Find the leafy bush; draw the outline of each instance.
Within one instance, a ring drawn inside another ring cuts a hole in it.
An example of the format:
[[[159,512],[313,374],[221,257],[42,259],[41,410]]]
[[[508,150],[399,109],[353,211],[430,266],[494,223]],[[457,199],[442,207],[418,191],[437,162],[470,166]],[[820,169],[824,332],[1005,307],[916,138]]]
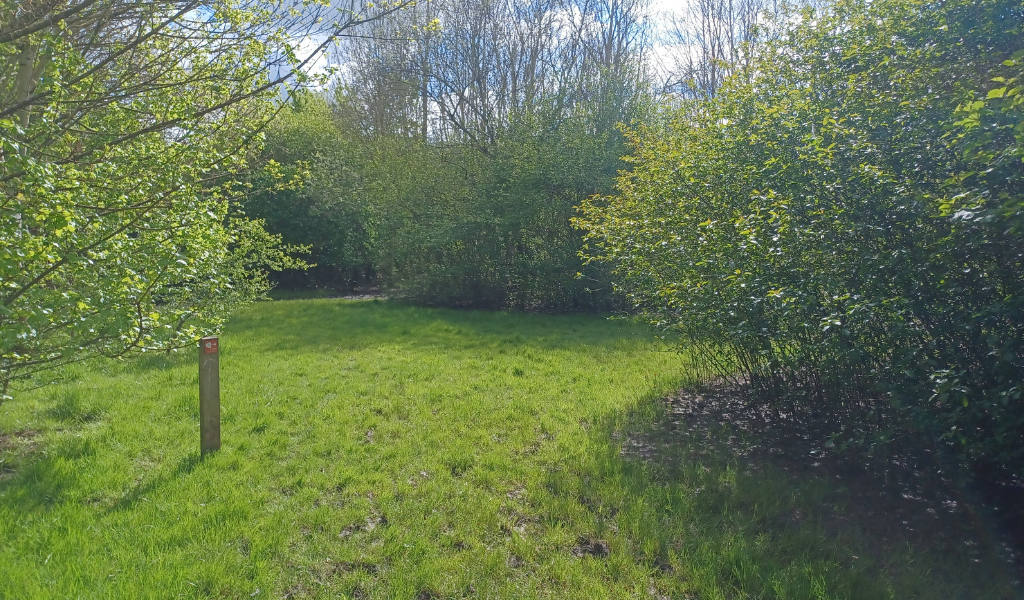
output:
[[[421,304],[520,310],[570,311],[607,310],[615,306],[608,269],[602,265],[583,266],[579,253],[584,238],[570,223],[577,205],[590,194],[610,192],[624,152],[623,137],[614,130],[614,119],[583,112],[556,125],[539,117],[523,117],[501,132],[494,143],[483,149],[471,143],[426,143],[420,139],[359,132],[355,109],[343,91],[332,105],[319,96],[304,96],[290,106],[268,131],[267,156],[280,164],[284,180],[302,179],[302,186],[281,186],[267,180],[245,206],[247,214],[262,219],[289,244],[311,245],[315,270],[287,275],[281,282],[290,287],[319,286],[347,288],[366,283],[380,284],[390,295]]]
[[[914,0],[844,1],[819,12],[806,11],[776,40],[763,43],[748,70],[731,79],[713,100],[688,102],[665,112],[660,122],[631,131],[633,171],[620,176],[617,196],[588,199],[578,224],[590,230],[587,257],[610,264],[629,299],[653,321],[698,347],[731,349],[731,358],[765,397],[841,416],[865,408],[954,445],[974,464],[1021,470],[1024,465],[1024,402],[1021,397],[1024,349],[1020,136],[1019,66],[1011,56],[1023,43],[1024,9],[1019,1],[927,3]]]
[[[589,194],[610,190],[618,161],[617,140],[605,136],[593,136],[566,124],[555,133],[545,134],[542,127],[524,123],[508,132],[486,155],[468,146],[421,148],[421,165],[409,174],[405,187],[383,205],[382,243],[378,249],[379,271],[393,292],[417,303],[522,310],[607,310],[613,301],[607,270],[603,266],[583,267],[578,255],[583,236],[569,223],[576,206]]]
[[[275,177],[264,175],[256,182],[259,191],[248,199],[245,206],[247,214],[264,219],[269,230],[279,233],[289,243],[311,247],[310,261],[317,266],[307,270],[291,270],[276,276],[278,283],[293,288],[326,286],[345,289],[372,281],[374,276],[370,253],[372,240],[370,207],[364,194],[359,193],[364,171],[364,149],[359,142],[359,133],[354,133],[335,117],[333,109],[323,97],[310,93],[300,95],[284,109],[267,130],[266,158],[279,167]]]

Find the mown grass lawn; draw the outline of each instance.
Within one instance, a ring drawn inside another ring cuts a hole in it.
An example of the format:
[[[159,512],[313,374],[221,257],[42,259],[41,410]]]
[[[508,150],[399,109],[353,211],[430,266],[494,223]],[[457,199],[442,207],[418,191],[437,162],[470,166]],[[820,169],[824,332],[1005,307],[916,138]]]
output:
[[[663,349],[643,327],[601,317],[521,315],[420,309],[373,301],[307,300],[262,303],[238,313],[221,337],[223,450],[201,460],[198,451],[197,367],[194,352],[88,365],[68,371],[58,384],[18,396],[0,409],[0,598],[701,598],[1000,598],[1009,593],[1006,583],[960,557],[934,557],[922,548],[874,558],[856,531],[828,531],[817,522],[786,519],[796,510],[810,511],[828,492],[819,485],[799,487],[771,471],[743,472],[725,455],[666,466],[626,457],[619,450],[629,434],[659,421],[659,397],[688,381],[682,358]]]

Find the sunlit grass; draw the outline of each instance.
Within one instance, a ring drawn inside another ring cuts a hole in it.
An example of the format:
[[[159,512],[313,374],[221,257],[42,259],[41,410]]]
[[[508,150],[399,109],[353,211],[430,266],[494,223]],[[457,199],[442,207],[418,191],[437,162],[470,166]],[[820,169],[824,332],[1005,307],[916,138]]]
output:
[[[682,452],[671,468],[624,457],[618,452],[628,433],[658,422],[660,395],[688,381],[681,357],[663,349],[647,331],[626,321],[587,316],[551,316],[417,309],[374,301],[309,300],[262,303],[237,314],[221,337],[223,449],[201,460],[198,451],[197,365],[193,353],[151,356],[122,363],[98,363],[70,372],[56,385],[17,397],[0,408],[0,598],[459,598],[875,598],[1002,597],[976,585],[977,573],[938,577],[913,548],[885,562],[849,559],[862,542],[855,532],[825,533],[818,523],[786,520],[793,510],[815,505],[826,491],[809,484],[800,489],[769,471],[745,475],[724,456],[689,463]]]

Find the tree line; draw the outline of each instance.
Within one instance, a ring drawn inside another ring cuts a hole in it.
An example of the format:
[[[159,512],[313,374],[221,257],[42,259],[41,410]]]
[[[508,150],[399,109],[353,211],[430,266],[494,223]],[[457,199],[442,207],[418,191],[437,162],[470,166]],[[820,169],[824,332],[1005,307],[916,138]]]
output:
[[[665,99],[712,97],[722,82],[747,62],[758,44],[780,32],[777,22],[788,7],[760,0],[697,3],[671,21],[659,21],[648,0],[533,0],[529,1],[431,0],[369,25],[345,40],[331,53],[338,70],[329,90],[294,98],[283,116],[268,131],[266,156],[296,175],[308,175],[305,187],[252,195],[246,213],[264,219],[289,242],[311,247],[312,270],[284,274],[277,280],[285,286],[350,288],[380,286],[391,296],[426,304],[519,310],[604,311],[624,308],[608,266],[582,260],[583,233],[570,223],[586,197],[609,193],[629,151],[621,125],[653,121]]]

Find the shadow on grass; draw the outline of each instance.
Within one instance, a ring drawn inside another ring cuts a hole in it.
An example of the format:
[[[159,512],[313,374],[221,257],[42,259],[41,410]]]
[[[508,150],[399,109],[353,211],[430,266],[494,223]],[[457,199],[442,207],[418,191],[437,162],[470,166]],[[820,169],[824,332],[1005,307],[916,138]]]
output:
[[[62,441],[49,446],[45,455],[40,453],[23,456],[21,463],[0,479],[0,505],[22,516],[71,501],[68,495],[80,490],[73,461],[95,454],[94,441],[78,438],[73,442]],[[191,473],[202,461],[199,453],[192,453],[179,460],[177,465],[133,488],[103,511],[109,514],[132,508],[140,499]],[[91,503],[97,499],[83,497],[82,502]]]
[[[222,360],[228,360],[237,351],[265,353],[284,352],[350,352],[395,345],[451,351],[471,351],[498,346],[513,351],[574,351],[584,348],[617,348],[653,339],[653,332],[645,325],[611,317],[609,327],[593,328],[594,315],[549,315],[416,307],[385,300],[345,300],[331,298],[325,299],[288,300],[260,303],[253,309],[243,309],[233,316],[221,338]],[[174,352],[147,353],[114,363],[103,363],[102,368],[112,376],[196,366],[196,351],[185,347]]]
[[[83,461],[93,461],[99,454],[111,451],[104,444],[102,435],[92,425],[105,420],[110,402],[102,397],[88,397],[92,389],[71,385],[55,385],[41,401],[41,406],[34,411],[36,417],[43,419],[43,429],[30,431],[29,442],[16,445],[5,454],[0,477],[0,505],[24,515],[64,503],[75,502],[107,504],[111,497],[95,497],[87,495],[88,484],[79,478]],[[199,454],[184,457],[176,467],[136,487],[110,507],[107,513],[129,507],[140,497],[175,479],[191,472],[199,462]],[[145,356],[119,364],[103,366],[107,375],[118,376],[143,370],[165,368],[179,364],[183,359]]]
[[[202,456],[197,452],[193,452],[181,458],[173,469],[165,469],[158,475],[133,488],[105,511],[108,514],[119,512],[134,507],[138,501],[163,487],[193,472],[197,466],[202,463]]]
[[[261,336],[256,340],[245,340],[251,348],[262,351],[308,351],[310,347],[327,347],[337,350],[353,350],[398,344],[422,347],[443,347],[447,349],[468,349],[489,345],[527,346],[541,350],[578,349],[583,346],[612,347],[642,339],[649,340],[654,336],[649,328],[623,320],[605,328],[593,328],[594,315],[547,315],[414,307],[390,301],[348,301],[325,300],[284,301],[260,304],[258,311],[242,311],[232,319],[226,334],[225,347],[229,349],[232,342],[258,329]]]
[[[593,517],[593,532],[579,543],[623,537],[634,554],[656,573],[650,592],[656,597],[713,598],[916,598],[1009,599],[1022,597],[1018,573],[960,504],[950,498],[952,491],[938,476],[885,459],[823,455],[820,441],[800,430],[772,430],[774,423],[756,417],[757,409],[746,389],[736,388],[684,392],[677,398],[650,398],[628,413],[614,415],[592,431],[595,444],[603,449],[589,466],[563,464],[549,470],[547,487],[551,493],[584,505]]]
[[[64,423],[76,423],[81,424],[93,422],[101,418],[106,410],[96,405],[87,405],[81,398],[82,390],[75,388],[61,390],[57,395],[51,397],[52,404],[41,413],[47,418]]]
[[[29,448],[23,448],[16,458],[11,470],[0,479],[0,503],[20,514],[59,504],[64,501],[66,495],[77,487],[77,471],[73,467],[74,461],[93,456],[96,452],[96,443],[89,438],[75,437],[65,437],[51,443],[40,443]]]

